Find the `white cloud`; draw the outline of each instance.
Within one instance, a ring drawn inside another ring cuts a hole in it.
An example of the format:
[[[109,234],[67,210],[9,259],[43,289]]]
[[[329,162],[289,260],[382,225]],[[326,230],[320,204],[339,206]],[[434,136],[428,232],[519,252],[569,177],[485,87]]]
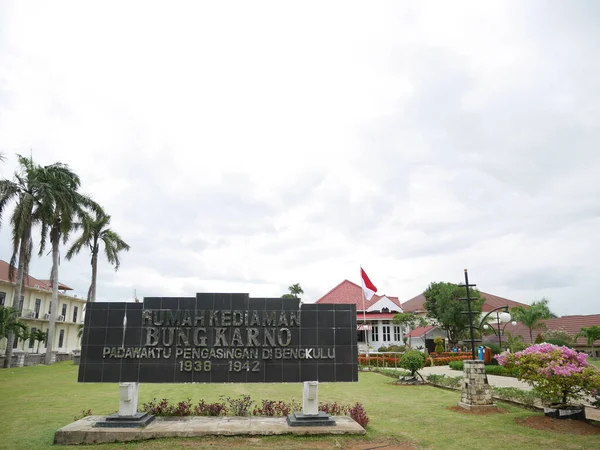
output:
[[[81,174],[84,188],[113,215],[113,226],[133,247],[116,274],[103,261],[98,296],[104,300],[130,298],[135,288],[139,295],[193,295],[197,290],[246,291],[253,295],[280,295],[292,283],[301,282],[308,300],[314,300],[345,278],[358,281],[357,266],[362,263],[381,290],[406,300],[422,291],[430,281],[459,281],[466,266],[482,290],[527,303],[546,295],[556,313],[598,313],[593,300],[598,262],[598,152],[600,108],[597,53],[600,36],[593,11],[538,2],[429,2],[413,3],[305,2],[296,6],[284,2],[144,3],[13,3],[7,5],[0,20],[0,147],[10,158],[0,171],[7,178],[14,171],[14,153],[32,154],[41,164],[61,160]],[[90,259],[83,254],[60,268],[63,281],[86,293]],[[0,258],[10,259],[8,221],[5,217],[0,242]],[[32,274],[44,277],[51,263],[45,257],[32,263]]]

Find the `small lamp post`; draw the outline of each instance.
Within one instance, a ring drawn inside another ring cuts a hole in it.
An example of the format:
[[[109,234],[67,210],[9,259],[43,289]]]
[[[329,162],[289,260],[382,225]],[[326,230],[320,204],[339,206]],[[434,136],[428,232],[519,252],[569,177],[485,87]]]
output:
[[[488,312],[482,319],[480,323],[480,330],[483,328],[487,329],[491,328],[495,335],[498,336],[500,349],[502,347],[502,335],[504,330],[509,323],[512,323],[513,326],[516,325],[516,321],[511,322],[512,318],[508,310],[508,306],[504,306],[495,308]],[[497,328],[490,327],[486,321],[486,320],[494,311],[496,314]],[[501,323],[505,324],[504,327],[501,327]],[[499,313],[502,309],[504,312]]]

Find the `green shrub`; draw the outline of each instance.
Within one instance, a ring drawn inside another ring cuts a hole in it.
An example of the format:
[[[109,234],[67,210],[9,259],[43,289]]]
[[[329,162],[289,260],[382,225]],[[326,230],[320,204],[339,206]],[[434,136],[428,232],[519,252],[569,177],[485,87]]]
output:
[[[435,352],[437,353],[441,353],[444,352],[444,339],[440,337],[436,337],[435,339],[434,337],[434,343],[436,344],[435,348]]]
[[[416,350],[412,350],[407,352],[401,357],[399,365],[400,367],[410,371],[412,376],[414,376],[416,372],[422,369],[425,365],[426,359],[426,354]]]
[[[505,376],[512,377],[516,377],[517,375],[517,370],[515,369],[507,369],[506,367],[498,365],[487,365],[485,366],[486,374],[489,375]]]
[[[463,361],[450,361],[449,363],[449,367],[454,370],[464,371],[464,365]]]
[[[463,376],[452,377],[448,377],[445,375],[439,375],[433,374],[428,376],[427,377],[427,381],[435,385],[442,386],[454,389],[458,389],[461,385]]]
[[[493,343],[487,343],[486,346],[490,348],[492,353],[492,355],[494,355],[502,353],[502,350],[499,344],[500,343],[491,342]]]
[[[545,341],[544,342],[555,345],[560,346],[565,346],[570,348],[574,348],[573,347],[571,343],[560,338],[547,338],[543,340]]]
[[[533,390],[528,391],[519,388],[511,387],[493,387],[493,395],[498,398],[504,400],[520,403],[528,407],[532,407],[536,401],[540,399],[540,394]]]

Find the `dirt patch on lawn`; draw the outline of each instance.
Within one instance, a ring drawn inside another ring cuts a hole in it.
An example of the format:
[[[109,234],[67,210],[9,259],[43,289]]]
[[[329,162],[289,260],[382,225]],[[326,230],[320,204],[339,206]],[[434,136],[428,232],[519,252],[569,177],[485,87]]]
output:
[[[520,425],[540,430],[549,431],[561,434],[582,435],[600,435],[600,426],[595,425],[582,420],[561,419],[557,419],[545,416],[534,416],[530,417],[515,419],[515,422]]]
[[[478,409],[467,409],[460,406],[452,406],[447,408],[452,411],[464,414],[473,415],[481,415],[500,414],[508,412],[504,409],[499,407],[494,407]]]

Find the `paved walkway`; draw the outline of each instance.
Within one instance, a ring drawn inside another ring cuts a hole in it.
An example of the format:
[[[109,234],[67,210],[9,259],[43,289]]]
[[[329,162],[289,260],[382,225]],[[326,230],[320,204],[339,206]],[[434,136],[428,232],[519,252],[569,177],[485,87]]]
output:
[[[532,390],[531,386],[524,382],[520,381],[513,377],[508,377],[493,375],[487,375],[488,382],[491,386],[498,387],[514,387],[526,390]],[[451,377],[462,376],[462,371],[453,370],[448,367],[450,366],[435,366],[433,367],[426,367],[419,371],[425,379],[430,374],[444,375]]]

